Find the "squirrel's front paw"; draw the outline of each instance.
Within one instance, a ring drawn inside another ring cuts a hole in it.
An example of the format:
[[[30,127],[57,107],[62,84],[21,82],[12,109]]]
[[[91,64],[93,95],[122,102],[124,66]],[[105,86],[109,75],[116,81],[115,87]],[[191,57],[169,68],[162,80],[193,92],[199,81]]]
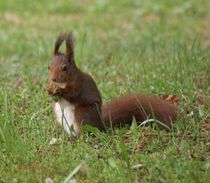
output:
[[[61,92],[60,88],[55,85],[49,85],[47,88],[47,90],[48,94],[52,96],[56,95],[60,95],[61,93]]]
[[[47,90],[48,95],[53,95],[53,93],[52,89],[48,87]]]

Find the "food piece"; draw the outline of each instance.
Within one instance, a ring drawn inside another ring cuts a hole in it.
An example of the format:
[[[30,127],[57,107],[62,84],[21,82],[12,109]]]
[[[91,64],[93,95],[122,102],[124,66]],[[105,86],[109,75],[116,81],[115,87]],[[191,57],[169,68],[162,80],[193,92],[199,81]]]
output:
[[[53,84],[52,85],[52,92],[55,93],[56,93],[59,88],[57,85]]]

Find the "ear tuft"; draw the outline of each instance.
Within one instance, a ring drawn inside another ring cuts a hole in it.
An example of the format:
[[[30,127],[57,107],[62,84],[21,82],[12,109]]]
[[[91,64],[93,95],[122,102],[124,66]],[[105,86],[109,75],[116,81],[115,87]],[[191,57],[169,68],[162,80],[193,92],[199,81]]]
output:
[[[71,61],[74,61],[74,48],[73,37],[71,32],[67,32],[69,33],[66,33],[66,54],[67,58]]]
[[[57,39],[55,43],[54,50],[54,55],[60,54],[59,53],[59,49],[65,39],[65,34],[60,34]]]

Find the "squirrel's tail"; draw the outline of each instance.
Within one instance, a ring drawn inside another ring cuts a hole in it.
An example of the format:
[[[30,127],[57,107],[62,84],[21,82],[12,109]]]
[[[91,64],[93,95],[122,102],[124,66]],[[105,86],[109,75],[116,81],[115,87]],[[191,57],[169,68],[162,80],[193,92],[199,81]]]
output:
[[[160,126],[170,127],[173,122],[177,119],[179,108],[175,105],[163,100],[153,96],[147,96],[140,94],[131,94],[123,96],[122,96],[102,106],[102,120],[106,127],[114,127],[123,125],[126,123],[131,124],[133,119],[134,117],[138,123],[142,122],[148,119],[155,119],[161,124],[163,124]]]

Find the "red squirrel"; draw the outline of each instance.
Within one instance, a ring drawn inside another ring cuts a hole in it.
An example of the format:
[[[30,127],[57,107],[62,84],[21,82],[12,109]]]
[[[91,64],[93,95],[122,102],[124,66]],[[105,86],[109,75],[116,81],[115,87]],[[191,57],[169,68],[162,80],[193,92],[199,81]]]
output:
[[[73,40],[71,33],[60,34],[55,43],[54,51],[51,63],[49,65],[48,94],[52,96],[58,96],[57,100],[54,100],[53,107],[56,118],[60,126],[70,135],[79,135],[81,132],[81,124],[87,124],[100,129],[104,129],[107,127],[114,127],[121,126],[125,124],[131,124],[134,117],[139,123],[149,119],[156,119],[166,126],[170,127],[171,123],[175,121],[177,117],[179,109],[178,107],[168,102],[153,96],[146,96],[142,94],[128,94],[115,99],[108,103],[102,106],[102,98],[94,80],[88,73],[83,72],[77,67],[74,55]],[[65,40],[66,46],[66,53],[62,53],[58,50]]]

